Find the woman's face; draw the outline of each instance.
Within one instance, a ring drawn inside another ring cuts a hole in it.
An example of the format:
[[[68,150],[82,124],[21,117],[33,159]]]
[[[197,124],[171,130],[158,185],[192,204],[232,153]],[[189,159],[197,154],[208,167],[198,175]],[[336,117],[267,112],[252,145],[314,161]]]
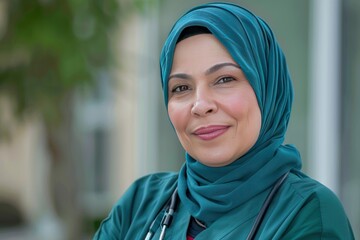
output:
[[[179,42],[176,47],[171,71],[168,83],[169,94],[168,113],[181,143],[185,150],[194,158],[206,165],[215,167],[228,165],[246,153],[255,143],[259,135],[261,124],[261,114],[254,91],[240,68],[232,58],[223,45],[212,34],[201,34],[190,37]]]

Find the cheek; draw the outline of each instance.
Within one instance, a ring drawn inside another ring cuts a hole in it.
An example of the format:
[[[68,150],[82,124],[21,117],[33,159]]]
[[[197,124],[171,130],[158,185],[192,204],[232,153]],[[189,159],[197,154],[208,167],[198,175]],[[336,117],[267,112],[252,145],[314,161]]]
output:
[[[249,111],[249,103],[246,98],[243,97],[243,95],[237,94],[235,95],[228,96],[225,98],[223,98],[222,103],[223,107],[227,109],[227,112],[234,116],[235,117],[241,117]]]
[[[227,112],[239,121],[242,120],[247,120],[256,123],[261,122],[261,116],[260,111],[255,94],[250,90],[248,91],[244,91],[238,92],[235,94],[228,95],[227,97],[223,99],[222,103]]]
[[[180,133],[185,130],[187,123],[187,113],[185,107],[181,105],[172,103],[173,102],[169,102],[168,105],[168,114],[171,122],[175,129],[177,133]]]

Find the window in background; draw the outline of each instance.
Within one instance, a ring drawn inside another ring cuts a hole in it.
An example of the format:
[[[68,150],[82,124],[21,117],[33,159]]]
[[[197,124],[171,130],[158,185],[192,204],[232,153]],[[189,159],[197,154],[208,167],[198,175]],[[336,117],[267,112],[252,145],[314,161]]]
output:
[[[111,84],[111,80],[109,74],[105,71],[97,71],[96,78],[95,88],[79,93],[76,109],[75,123],[76,129],[75,128],[76,136],[80,147],[78,154],[80,159],[78,165],[79,173],[78,177],[81,183],[81,200],[84,204],[85,214],[95,217],[102,216],[104,209],[108,208],[109,199],[111,195],[110,188],[110,184],[111,148],[112,144],[110,144],[113,125],[114,120],[113,111],[114,102],[113,98],[114,94]]]

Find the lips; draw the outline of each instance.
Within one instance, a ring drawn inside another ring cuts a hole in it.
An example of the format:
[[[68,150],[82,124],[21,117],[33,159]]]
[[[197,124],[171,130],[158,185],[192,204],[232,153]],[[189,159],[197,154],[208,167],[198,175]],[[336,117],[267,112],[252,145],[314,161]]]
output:
[[[211,140],[216,138],[224,133],[228,130],[229,126],[221,125],[211,125],[213,126],[202,127],[194,131],[193,134],[203,140]]]

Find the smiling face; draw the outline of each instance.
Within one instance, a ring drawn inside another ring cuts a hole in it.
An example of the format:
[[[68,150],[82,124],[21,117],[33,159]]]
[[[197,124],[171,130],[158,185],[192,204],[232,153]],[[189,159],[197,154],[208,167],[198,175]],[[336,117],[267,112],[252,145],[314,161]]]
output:
[[[259,135],[261,124],[261,114],[254,91],[240,68],[230,55],[224,46],[211,34],[201,34],[184,39],[176,45],[171,72],[168,83],[169,94],[168,107],[168,114],[183,147],[191,156],[205,165],[215,167],[228,165],[246,153],[255,143]]]

